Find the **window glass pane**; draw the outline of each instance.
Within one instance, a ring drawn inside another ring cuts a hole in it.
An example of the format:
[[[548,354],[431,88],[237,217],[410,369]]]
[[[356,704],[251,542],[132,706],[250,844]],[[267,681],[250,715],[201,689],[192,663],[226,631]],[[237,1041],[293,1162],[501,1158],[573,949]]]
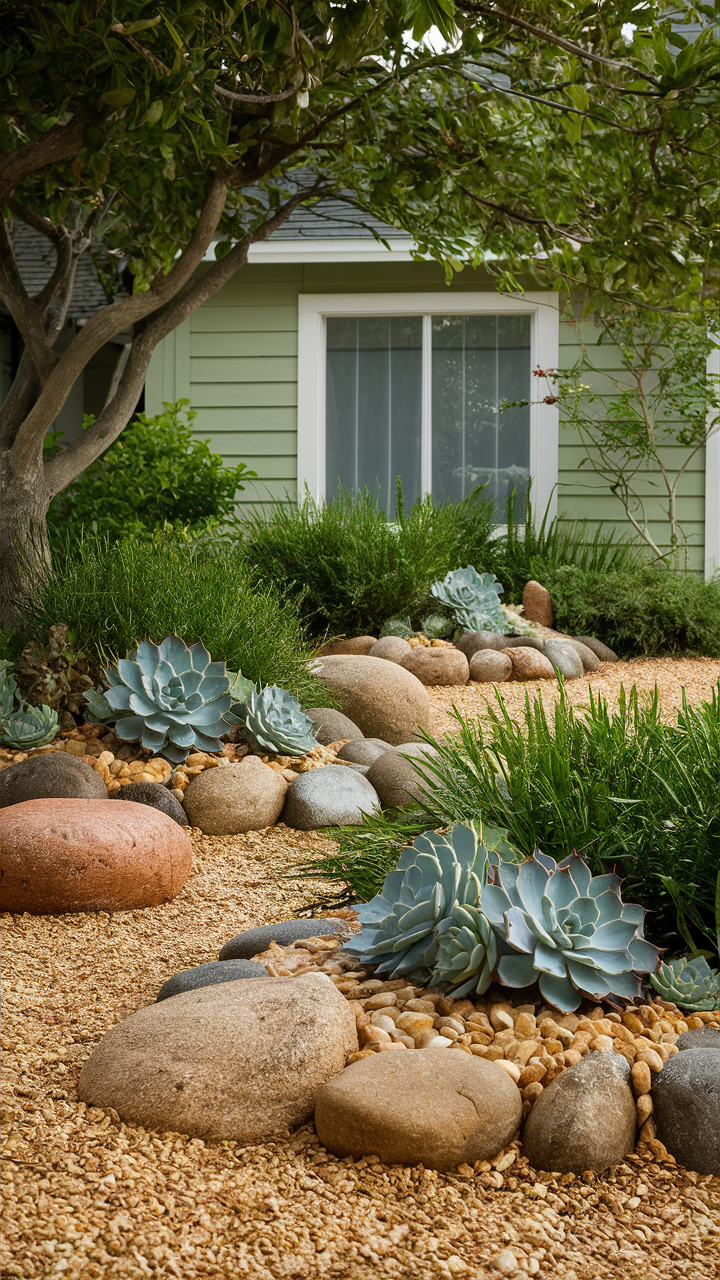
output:
[[[339,482],[348,489],[365,489],[379,494],[381,504],[390,514],[395,509],[395,479],[400,474],[407,503],[412,503],[420,495],[422,363],[422,317],[381,317],[327,318],[326,450],[326,493],[329,498],[337,492]]]
[[[516,518],[523,519],[529,471],[530,407],[501,407],[504,401],[529,400],[530,390],[530,316],[487,316],[433,316],[432,321],[432,492],[435,500],[461,500],[476,484],[487,484],[486,495],[494,500],[499,521],[504,519],[507,497],[516,488]]]

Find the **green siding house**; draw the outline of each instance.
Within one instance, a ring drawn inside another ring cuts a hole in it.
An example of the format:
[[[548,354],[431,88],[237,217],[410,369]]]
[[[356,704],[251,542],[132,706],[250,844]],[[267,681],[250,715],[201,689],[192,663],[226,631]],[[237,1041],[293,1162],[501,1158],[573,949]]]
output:
[[[584,451],[573,431],[559,427],[557,405],[544,403],[549,386],[532,372],[573,365],[579,350],[574,330],[559,320],[557,297],[552,291],[510,296],[498,294],[486,272],[465,268],[447,285],[439,264],[413,260],[409,236],[371,220],[358,226],[357,213],[338,201],[310,210],[299,210],[269,242],[251,247],[248,266],[157,348],[148,372],[145,412],[159,412],[162,402],[186,398],[198,414],[194,428],[230,463],[244,461],[259,474],[242,495],[243,503],[255,505],[301,497],[306,488],[316,500],[331,496],[339,485],[378,489],[386,509],[392,510],[395,476],[401,474],[407,499],[429,491],[436,498],[459,498],[480,482],[497,501],[500,514],[513,487],[521,495],[532,477],[534,508],[587,519],[591,530],[601,525],[628,530],[620,505],[589,467],[578,469]],[[683,479],[678,513],[691,545],[689,568],[710,573],[720,564],[720,447],[717,433]],[[605,346],[596,348],[596,364],[610,373],[619,363],[617,353]],[[653,498],[652,475],[646,476],[646,494]]]

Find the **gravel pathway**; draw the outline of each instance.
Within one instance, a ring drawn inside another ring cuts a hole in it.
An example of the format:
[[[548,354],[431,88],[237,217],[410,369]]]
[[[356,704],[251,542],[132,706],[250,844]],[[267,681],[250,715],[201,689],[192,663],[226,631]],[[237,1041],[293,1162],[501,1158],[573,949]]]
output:
[[[448,1174],[328,1157],[308,1126],[287,1140],[249,1148],[147,1132],[75,1101],[75,1085],[83,1061],[111,1025],[151,1001],[170,973],[215,958],[221,943],[242,929],[297,914],[321,896],[321,884],[278,879],[290,864],[318,848],[320,838],[279,826],[268,833],[215,839],[192,832],[196,867],[176,901],[147,911],[57,918],[3,916],[5,1019],[3,1114],[5,1145],[3,1168],[5,1211],[3,1276],[95,1278],[115,1277],[251,1277],[263,1280],[324,1276],[369,1280],[380,1275],[412,1280],[459,1276],[471,1280],[534,1275],[572,1280],[670,1280],[714,1280],[718,1272],[719,1182],[645,1156],[631,1156],[604,1178],[536,1175],[512,1146],[490,1163]]]

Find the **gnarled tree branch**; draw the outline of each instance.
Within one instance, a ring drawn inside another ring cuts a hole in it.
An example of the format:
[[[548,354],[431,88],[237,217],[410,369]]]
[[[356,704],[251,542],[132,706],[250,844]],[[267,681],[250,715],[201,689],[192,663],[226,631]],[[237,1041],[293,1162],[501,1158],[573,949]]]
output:
[[[85,130],[94,117],[88,106],[82,106],[66,125],[56,126],[41,138],[0,157],[0,206],[4,205],[15,188],[28,177],[46,166],[72,158],[78,154],[83,147]]]

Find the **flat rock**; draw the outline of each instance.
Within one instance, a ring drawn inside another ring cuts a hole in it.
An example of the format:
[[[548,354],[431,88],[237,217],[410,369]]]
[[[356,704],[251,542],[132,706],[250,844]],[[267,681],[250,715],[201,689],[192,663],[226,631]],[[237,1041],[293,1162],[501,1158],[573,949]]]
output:
[[[710,1027],[686,1031],[678,1037],[677,1046],[680,1051],[692,1049],[720,1049],[720,1030]]]
[[[408,656],[404,658],[401,665],[413,674],[426,686],[453,686],[466,684],[469,677],[469,668],[467,656],[454,647],[416,645]]]
[[[60,751],[54,751],[10,765],[0,772],[0,809],[27,801],[53,798],[108,799],[108,791],[103,779],[92,767],[79,757]]]
[[[376,791],[365,776],[345,767],[337,765],[329,765],[299,775],[289,787],[282,812],[282,820],[286,825],[299,830],[313,830],[330,826],[361,825],[365,814],[379,811],[380,803]]]
[[[225,944],[219,954],[219,960],[223,962],[238,959],[249,959],[267,950],[273,941],[281,946],[288,946],[298,940],[312,937],[329,935],[336,931],[340,937],[345,936],[345,930],[342,920],[335,918],[316,917],[288,920],[244,931],[234,937]]]
[[[188,825],[188,819],[183,807],[164,785],[157,783],[140,782],[127,784],[121,788],[114,798],[121,800],[147,805],[164,813],[180,825]]]
[[[365,736],[379,738],[394,745],[410,741],[419,728],[429,729],[431,722],[431,705],[427,690],[415,676],[401,666],[378,658],[339,655],[324,658],[313,664],[314,673],[324,682],[338,693],[345,712],[359,727]]]
[[[115,1109],[121,1118],[152,1130],[167,1131],[205,1138],[257,1143],[293,1129],[311,1119],[319,1089],[344,1067],[348,1054],[358,1049],[353,1009],[325,974],[315,973],[292,978],[261,978],[221,983],[186,992],[141,1010],[114,1027],[98,1045],[82,1069],[78,1085],[78,1098],[90,1105]]]
[[[577,679],[582,677],[584,673],[584,667],[580,655],[571,643],[562,640],[546,639],[544,646],[544,655],[552,664],[556,671],[560,672],[566,681]]]
[[[469,667],[470,679],[481,683],[490,682],[503,682],[508,680],[512,674],[513,668],[512,660],[506,653],[498,652],[493,649],[480,649],[475,651],[470,659]]]
[[[276,823],[282,810],[288,785],[286,780],[277,772],[262,762],[258,756],[248,755],[238,764],[207,769],[192,779],[184,794],[184,806],[190,824],[210,835],[227,835],[268,828]]]
[[[369,656],[380,658],[394,662],[401,663],[412,651],[412,647],[403,637],[393,636],[386,636],[380,638],[369,652]]]
[[[346,638],[325,646],[318,651],[318,656],[345,655],[358,655],[363,656],[368,655],[377,642],[378,637],[366,635]]]
[[[588,647],[598,658],[602,662],[615,662],[619,661],[619,656],[601,641],[594,637],[586,636],[578,636],[573,638]]]
[[[323,745],[342,740],[352,740],[364,738],[362,732],[354,722],[337,710],[330,708],[309,708],[304,712],[314,723],[316,727],[314,732],[318,742]]]
[[[702,1175],[712,1174],[720,1178],[720,1048],[689,1048],[671,1058],[654,1078],[652,1087],[653,1113],[658,1138],[681,1165]]]
[[[338,757],[345,760],[356,764],[370,766],[380,756],[393,749],[391,744],[376,738],[366,738],[346,743],[338,753]]]
[[[485,631],[467,631],[457,641],[455,647],[461,651],[470,660],[476,651],[483,650],[494,650],[498,651],[506,647],[507,637],[495,632]]]
[[[187,880],[192,864],[192,849],[188,835],[176,822],[155,808],[130,802],[119,804],[101,800],[60,798],[32,800],[0,810],[0,910],[37,915],[106,910],[112,912],[153,906],[176,897]]]
[[[174,975],[163,984],[156,998],[156,1003],[188,991],[220,983],[256,978],[270,977],[264,965],[247,960],[237,959],[222,962],[214,961],[182,971]]]
[[[437,751],[426,744],[413,742],[403,744],[379,757],[370,767],[367,777],[368,782],[374,787],[384,807],[404,807],[423,796],[427,790],[429,784],[424,784],[421,776],[405,756],[410,756],[420,761],[427,761],[438,755]]]
[[[513,1140],[521,1121],[522,1105],[519,1090],[507,1073],[494,1063],[460,1052],[424,1051],[385,1052],[357,1061],[327,1082],[319,1091],[315,1111],[315,1127],[322,1144],[338,1157],[376,1154],[385,1165],[399,1164],[445,1170],[478,1160],[491,1159]]]
[[[600,660],[594,652],[589,647],[578,640],[570,637],[566,642],[573,646],[579,655],[581,659],[584,670],[594,672],[600,669]]]
[[[524,616],[527,620],[552,628],[554,619],[552,600],[550,593],[544,586],[535,580],[530,580],[524,587],[522,600]]]
[[[555,669],[549,659],[532,647],[523,645],[515,647],[509,647],[502,651],[509,656],[512,662],[514,678],[521,681],[529,680],[555,678],[556,674]]]
[[[620,1162],[634,1149],[637,1117],[635,1102],[628,1080],[631,1067],[619,1053],[590,1051],[577,1065],[568,1068],[553,1080],[538,1098],[526,1119],[522,1151],[533,1167],[540,1170],[578,1173],[588,1170],[602,1171]]]

